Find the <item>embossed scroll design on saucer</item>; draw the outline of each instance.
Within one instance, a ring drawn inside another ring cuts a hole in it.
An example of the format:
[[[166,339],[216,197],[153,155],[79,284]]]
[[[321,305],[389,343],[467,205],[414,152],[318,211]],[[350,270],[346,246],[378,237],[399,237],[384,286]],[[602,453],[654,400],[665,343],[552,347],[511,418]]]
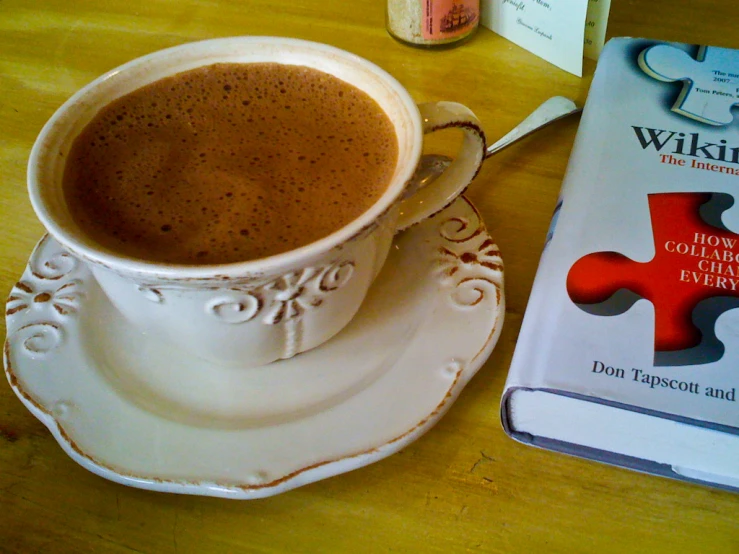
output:
[[[28,312],[38,312],[40,320],[29,323],[16,332],[24,338],[19,342],[26,352],[35,357],[43,356],[59,347],[65,336],[65,322],[76,314],[84,297],[83,285],[80,280],[66,278],[77,269],[78,261],[68,253],[61,252],[47,259],[41,259],[41,248],[37,248],[28,263],[29,273],[26,279],[19,281],[12,289],[6,305],[6,316],[18,315]],[[42,242],[49,240],[48,235]]]
[[[487,294],[492,293],[496,294],[496,304],[500,303],[501,290],[498,285],[503,271],[503,264],[499,249],[487,232],[476,212],[473,219],[457,216],[446,220],[440,225],[439,233],[448,242],[439,248],[439,264],[442,280],[454,287],[450,298],[454,304],[462,308],[473,308],[482,302]]]

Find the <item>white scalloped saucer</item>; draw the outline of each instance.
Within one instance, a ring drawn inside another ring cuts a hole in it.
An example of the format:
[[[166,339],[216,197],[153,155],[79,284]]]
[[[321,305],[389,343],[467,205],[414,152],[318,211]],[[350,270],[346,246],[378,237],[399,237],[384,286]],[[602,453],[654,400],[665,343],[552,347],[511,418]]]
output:
[[[7,337],[4,352],[5,372],[12,387],[27,408],[47,426],[64,450],[86,469],[113,481],[150,490],[239,498],[265,497],[375,462],[403,448],[435,425],[491,352],[499,336],[504,316],[503,269],[499,252],[470,203],[462,197],[438,215],[397,236],[390,257],[357,316],[347,328],[320,348],[268,366],[248,369],[213,366],[162,345],[129,326],[110,305],[85,267],[47,236],[37,246],[19,283],[13,288],[6,307]]]

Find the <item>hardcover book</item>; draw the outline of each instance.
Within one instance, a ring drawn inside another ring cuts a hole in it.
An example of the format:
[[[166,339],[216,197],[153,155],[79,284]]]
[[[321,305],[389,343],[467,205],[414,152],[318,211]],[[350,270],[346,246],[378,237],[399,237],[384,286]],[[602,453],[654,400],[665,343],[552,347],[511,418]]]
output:
[[[598,63],[531,294],[501,402],[503,426],[513,438],[529,444],[647,472],[739,491],[739,204],[739,122],[734,121],[732,109],[739,101],[739,50],[622,38],[608,42]]]

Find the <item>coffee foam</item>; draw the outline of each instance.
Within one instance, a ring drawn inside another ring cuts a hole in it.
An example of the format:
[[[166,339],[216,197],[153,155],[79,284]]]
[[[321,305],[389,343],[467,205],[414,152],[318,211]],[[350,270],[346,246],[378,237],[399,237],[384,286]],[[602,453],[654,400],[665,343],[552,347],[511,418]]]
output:
[[[76,222],[93,238],[108,247],[134,257],[169,263],[226,263],[253,259],[288,251],[323,238],[357,218],[378,200],[390,182],[399,151],[392,123],[376,102],[362,91],[334,77],[306,67],[275,64],[217,64],[175,75],[134,91],[102,109],[74,143],[68,159],[64,179],[65,194]]]

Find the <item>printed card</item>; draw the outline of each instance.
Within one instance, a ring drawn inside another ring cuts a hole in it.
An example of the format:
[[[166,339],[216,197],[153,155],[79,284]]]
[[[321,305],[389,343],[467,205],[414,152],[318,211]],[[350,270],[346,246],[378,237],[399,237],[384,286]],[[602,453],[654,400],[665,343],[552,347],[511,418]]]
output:
[[[481,23],[500,35],[559,67],[578,76],[582,76],[582,62],[584,54],[596,58],[603,44],[610,0],[489,0],[482,4]]]
[[[585,57],[593,60],[597,60],[604,45],[611,0],[589,0],[588,4],[585,27],[584,38],[584,53]]]

